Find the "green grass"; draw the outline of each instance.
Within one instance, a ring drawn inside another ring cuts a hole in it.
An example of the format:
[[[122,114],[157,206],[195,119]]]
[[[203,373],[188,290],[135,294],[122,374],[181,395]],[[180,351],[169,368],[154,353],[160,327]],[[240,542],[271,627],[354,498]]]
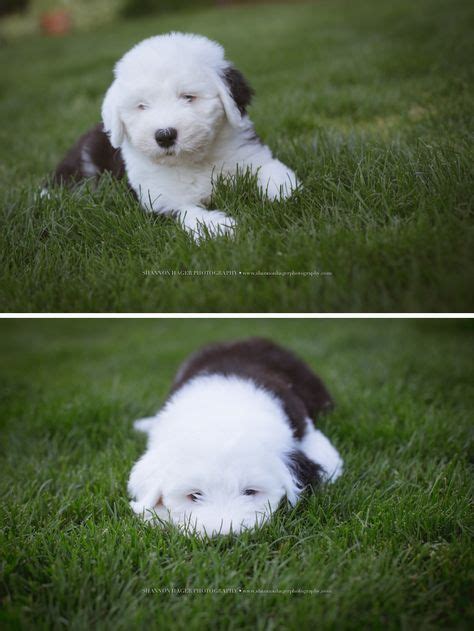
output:
[[[3,628],[136,629],[144,628],[235,629],[467,629],[474,616],[469,598],[473,559],[468,436],[474,402],[472,357],[474,329],[469,321],[227,320],[118,320],[29,321],[1,321],[1,493],[2,548],[0,588],[3,605]],[[126,498],[126,481],[132,464],[144,448],[144,439],[132,431],[132,420],[156,410],[163,400],[174,372],[188,352],[211,340],[234,338],[262,333],[294,349],[322,375],[336,400],[336,409],[319,424],[341,451],[346,463],[346,474],[334,485],[301,501],[294,510],[278,512],[271,524],[256,533],[205,542],[147,526],[133,517]],[[204,594],[146,593],[145,589],[321,590],[319,594],[208,593]]]
[[[77,33],[65,39],[24,39],[0,48],[2,71],[0,186],[5,191],[0,224],[1,275],[0,304],[3,311],[150,311],[154,312],[299,311],[474,311],[471,287],[473,272],[472,180],[473,42],[474,11],[469,0],[394,0],[325,0],[315,3],[244,6],[221,11],[214,9],[114,23],[95,32]],[[62,193],[55,199],[35,201],[35,190],[75,139],[97,119],[113,64],[135,41],[171,29],[198,32],[219,40],[256,89],[257,97],[250,111],[258,132],[280,158],[298,172],[305,188],[289,202],[273,203],[261,200],[249,181],[217,186],[212,205],[234,215],[240,225],[235,240],[221,239],[195,246],[173,221],[145,216],[121,186],[106,180],[97,192],[80,194]],[[256,272],[329,272],[320,276],[146,276],[143,271],[164,269]]]

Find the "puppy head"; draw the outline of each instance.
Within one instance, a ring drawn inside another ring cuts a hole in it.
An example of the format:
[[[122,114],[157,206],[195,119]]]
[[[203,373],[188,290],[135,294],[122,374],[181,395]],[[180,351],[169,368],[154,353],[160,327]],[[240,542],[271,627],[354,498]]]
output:
[[[265,523],[285,497],[294,505],[303,486],[316,480],[318,474],[317,467],[300,452],[295,450],[295,441],[280,402],[254,384],[233,378],[213,375],[199,378],[185,386],[175,394],[149,427],[149,442],[147,451],[132,469],[129,484],[129,492],[134,498],[131,504],[134,511],[150,521],[155,517],[173,523],[188,534],[194,533],[212,535],[240,532]]]
[[[105,96],[102,108],[104,126],[114,147],[120,147],[126,138],[134,148],[155,162],[169,161],[182,154],[197,157],[201,156],[212,143],[216,135],[226,120],[233,126],[240,126],[251,97],[251,91],[242,75],[225,61],[222,46],[203,37],[178,33],[173,33],[145,40],[130,50],[115,66],[115,79]]]
[[[171,522],[185,533],[212,536],[221,534],[238,533],[261,525],[267,521],[285,497],[295,502],[299,492],[298,484],[290,467],[285,465],[284,459],[273,457],[264,450],[237,447],[225,451],[211,461],[204,454],[171,451],[168,444],[167,450],[138,462],[131,474],[129,488],[138,498],[140,485],[144,493],[139,500],[131,502],[132,509],[147,520],[152,520],[156,516],[162,520]],[[151,473],[158,457],[161,470]]]

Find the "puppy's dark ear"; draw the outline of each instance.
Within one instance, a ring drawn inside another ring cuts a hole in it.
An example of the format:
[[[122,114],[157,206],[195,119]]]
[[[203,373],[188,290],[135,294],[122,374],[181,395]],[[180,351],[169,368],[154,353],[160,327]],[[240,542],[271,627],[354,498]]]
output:
[[[253,92],[242,74],[232,66],[229,65],[219,70],[215,77],[219,96],[222,102],[228,121],[232,126],[237,128],[241,126],[242,122],[242,118],[246,113],[246,108],[250,103]]]
[[[250,103],[254,92],[241,72],[233,66],[228,66],[223,72],[223,78],[228,88],[230,94],[242,116],[246,113],[246,109]]]
[[[310,459],[300,450],[295,450],[290,453],[288,459],[288,465],[294,479],[300,488],[303,489],[310,487],[315,488],[321,483],[323,471],[321,467]]]

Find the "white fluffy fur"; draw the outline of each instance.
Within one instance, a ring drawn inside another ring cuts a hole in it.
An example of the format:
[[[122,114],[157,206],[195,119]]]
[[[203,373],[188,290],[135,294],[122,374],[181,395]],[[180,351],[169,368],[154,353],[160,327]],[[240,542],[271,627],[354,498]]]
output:
[[[185,229],[198,239],[206,233],[213,235],[233,232],[235,221],[219,210],[206,210],[204,206],[210,200],[213,179],[217,174],[234,175],[239,170],[251,170],[257,173],[259,188],[271,199],[289,196],[297,185],[296,175],[291,170],[273,157],[269,147],[248,140],[254,128],[247,115],[241,115],[222,77],[223,71],[230,66],[220,45],[201,36],[179,33],[172,33],[145,39],[129,51],[115,66],[115,78],[106,95],[102,108],[104,126],[114,147],[121,148],[129,180],[145,209],[159,213],[175,213]],[[174,127],[178,132],[176,145],[171,149],[163,149],[155,142],[155,131]],[[192,102],[188,102],[187,95],[196,97]]]
[[[250,381],[233,376],[210,375],[196,377],[176,392],[156,416],[136,421],[135,428],[148,434],[147,450],[132,469],[128,485],[133,510],[148,521],[157,517],[175,524],[186,532],[212,535],[243,531],[265,522],[286,495],[291,505],[296,502],[301,491],[287,464],[289,453],[299,447],[310,459],[324,467],[326,481],[334,481],[342,472],[342,459],[327,438],[308,421],[308,432],[301,443],[294,438],[280,401],[271,394]],[[244,494],[245,489],[257,490],[257,494],[249,496]],[[189,496],[197,491],[202,494],[194,502]]]

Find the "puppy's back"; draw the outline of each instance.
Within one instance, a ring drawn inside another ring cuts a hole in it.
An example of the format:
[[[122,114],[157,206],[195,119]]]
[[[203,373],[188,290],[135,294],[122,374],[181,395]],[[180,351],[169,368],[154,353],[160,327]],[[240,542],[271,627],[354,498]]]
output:
[[[333,407],[333,400],[323,382],[306,364],[290,351],[266,339],[257,337],[234,342],[213,344],[205,347],[193,355],[184,362],[177,373],[171,389],[172,394],[190,380],[202,374],[213,374],[234,375],[251,380],[280,398],[290,419],[296,437],[301,438],[306,430],[306,418],[309,417],[315,420],[319,414]]]

